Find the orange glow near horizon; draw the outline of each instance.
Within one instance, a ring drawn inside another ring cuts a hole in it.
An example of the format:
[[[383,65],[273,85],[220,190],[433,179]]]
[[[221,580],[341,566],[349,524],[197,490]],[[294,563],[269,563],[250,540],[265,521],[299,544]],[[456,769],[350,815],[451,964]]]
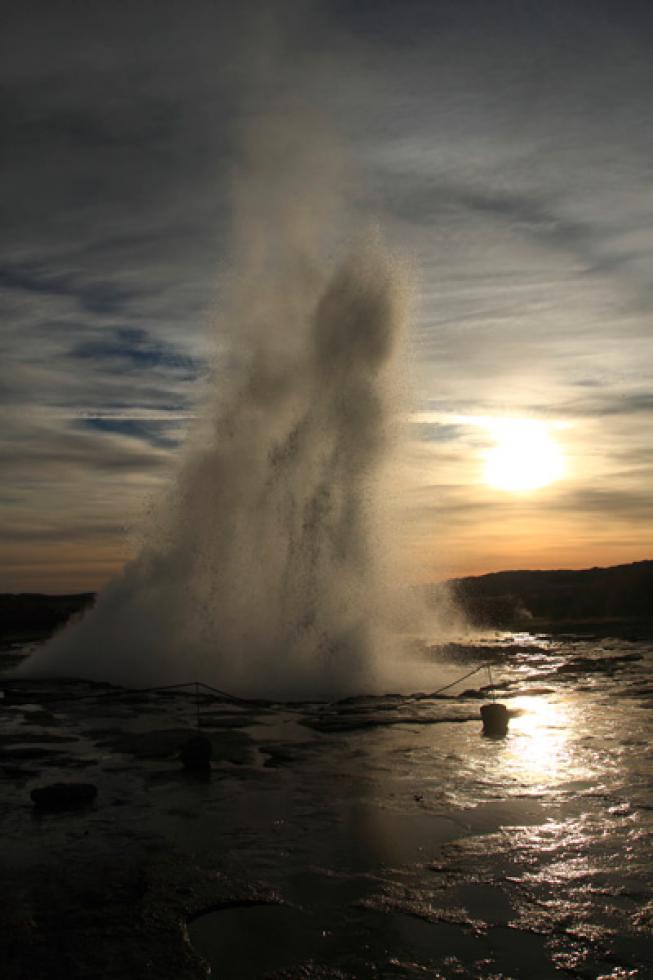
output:
[[[653,554],[653,534],[636,541],[628,537],[625,527],[622,539],[592,541],[590,535],[576,537],[566,521],[554,530],[541,527],[525,537],[524,529],[503,522],[499,534],[489,532],[482,541],[474,528],[454,528],[409,544],[406,554],[410,584],[423,584],[451,579],[477,576],[499,571],[534,569],[546,570],[575,569],[623,564],[650,559]],[[0,593],[38,592],[52,594],[69,594],[102,590],[111,579],[120,574],[126,562],[135,557],[121,548],[100,550],[69,549],[65,557],[54,554],[50,549],[37,549],[8,565],[0,581]],[[567,538],[563,545],[561,538],[566,532]]]
[[[626,507],[620,510],[608,500],[608,511],[584,506],[585,494],[590,503],[601,505],[603,492],[637,492],[639,475],[613,471],[600,426],[579,420],[563,423],[514,417],[443,415],[424,412],[413,420],[454,426],[445,441],[411,441],[397,474],[396,519],[391,525],[406,584],[421,584],[508,570],[543,569],[577,569],[624,564],[653,557],[653,527]],[[101,497],[107,512],[107,528],[67,527],[56,540],[56,520],[62,508],[49,503],[52,519],[41,541],[32,529],[28,540],[11,542],[4,548],[0,592],[74,593],[100,590],[118,574],[138,549],[138,538],[120,529],[121,522],[138,527],[138,502],[143,494],[141,485],[128,496]]]

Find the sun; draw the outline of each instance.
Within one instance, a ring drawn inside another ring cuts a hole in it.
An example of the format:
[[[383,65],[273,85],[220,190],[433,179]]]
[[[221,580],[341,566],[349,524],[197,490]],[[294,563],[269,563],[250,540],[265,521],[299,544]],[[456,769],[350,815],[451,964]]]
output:
[[[551,435],[547,423],[531,420],[504,419],[487,421],[486,425],[496,444],[485,453],[484,479],[489,486],[499,490],[516,493],[535,490],[548,485],[561,478],[565,471],[565,461],[562,451]]]

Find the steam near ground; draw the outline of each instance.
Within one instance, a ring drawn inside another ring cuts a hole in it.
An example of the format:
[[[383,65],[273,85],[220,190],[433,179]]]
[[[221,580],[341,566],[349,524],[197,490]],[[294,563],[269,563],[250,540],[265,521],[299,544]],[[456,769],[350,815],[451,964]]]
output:
[[[246,141],[242,164],[234,184],[233,269],[225,281],[215,328],[219,354],[211,384],[172,486],[146,528],[141,553],[100,596],[94,609],[35,653],[23,670],[33,675],[74,675],[134,685],[203,681],[239,694],[289,697],[330,695],[410,686],[412,678],[402,655],[401,629],[415,624],[418,608],[407,609],[406,580],[396,548],[400,481],[397,462],[401,439],[400,364],[407,294],[403,273],[373,230],[345,247],[337,241],[337,157],[333,144],[307,120],[277,118],[260,122]]]

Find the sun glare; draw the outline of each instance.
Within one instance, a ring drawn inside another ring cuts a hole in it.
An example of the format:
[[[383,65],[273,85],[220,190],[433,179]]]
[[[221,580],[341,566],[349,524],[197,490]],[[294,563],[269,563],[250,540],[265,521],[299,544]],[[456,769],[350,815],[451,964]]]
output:
[[[495,441],[495,445],[485,455],[484,479],[487,484],[496,489],[514,493],[534,490],[550,484],[563,476],[565,469],[564,457],[558,445],[551,436],[545,423],[532,420],[513,420],[489,420],[486,425]]]

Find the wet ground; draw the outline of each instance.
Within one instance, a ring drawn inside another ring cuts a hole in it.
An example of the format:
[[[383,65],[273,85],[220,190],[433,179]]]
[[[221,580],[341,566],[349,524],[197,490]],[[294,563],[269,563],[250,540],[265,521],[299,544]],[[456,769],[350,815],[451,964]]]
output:
[[[488,698],[486,670],[441,696],[360,698],[329,705],[235,705],[203,694],[199,698],[200,727],[213,743],[213,769],[203,777],[182,771],[178,748],[198,724],[195,692],[133,694],[82,682],[2,681],[0,750],[4,943],[4,978],[188,978],[212,975],[230,980],[268,977],[299,978],[610,978],[653,977],[653,647],[649,641],[521,634],[497,634],[432,652],[434,681],[452,679],[489,660],[498,695],[511,710],[510,734],[501,742],[481,737],[479,706]],[[81,812],[34,815],[30,789],[60,780],[92,782],[98,787],[97,800]]]

